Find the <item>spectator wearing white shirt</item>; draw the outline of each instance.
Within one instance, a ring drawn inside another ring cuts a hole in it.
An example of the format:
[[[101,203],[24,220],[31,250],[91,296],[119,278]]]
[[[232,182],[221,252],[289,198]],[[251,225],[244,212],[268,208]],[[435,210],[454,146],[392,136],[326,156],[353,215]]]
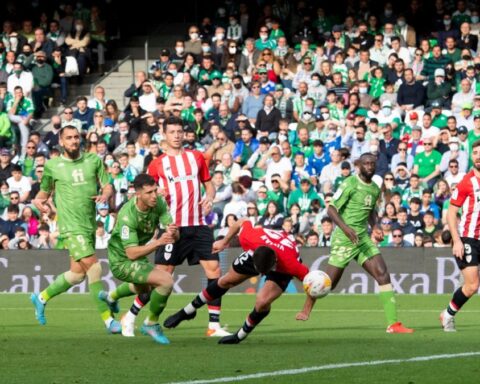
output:
[[[159,94],[155,87],[154,88],[150,82],[146,81],[142,85],[143,94],[139,98],[139,103],[141,108],[148,112],[156,112],[156,101]]]
[[[468,156],[465,151],[460,149],[459,142],[459,138],[452,136],[449,141],[449,151],[445,152],[442,156],[440,167],[440,172],[444,173],[449,171],[450,162],[454,159],[457,163],[457,172],[466,173],[468,165]]]
[[[451,106],[452,112],[456,114],[460,113],[464,104],[467,103],[473,103],[475,92],[471,85],[471,81],[465,78],[460,83],[461,90],[453,95]]]
[[[311,58],[307,57],[308,58],[305,58],[303,62],[302,67],[295,75],[293,79],[292,85],[294,89],[298,89],[299,86],[301,82],[304,82],[308,84],[306,85],[310,85],[312,80],[313,68],[313,62]]]
[[[375,35],[373,47],[369,49],[370,55],[370,59],[378,63],[379,66],[382,66],[386,64],[389,54],[390,49],[386,46],[384,44],[384,36],[380,33],[379,33]]]
[[[391,53],[396,53],[398,57],[404,61],[406,67],[409,67],[412,60],[412,58],[410,52],[407,47],[402,47],[400,42],[400,38],[397,36],[395,36],[391,38],[391,45],[392,49],[389,51],[388,55],[393,54]]]
[[[7,84],[7,90],[10,94],[14,94],[15,87],[20,86],[22,89],[25,96],[30,97],[34,82],[33,76],[31,72],[28,72],[24,70],[23,64],[15,62],[13,66],[13,73],[8,77]]]
[[[14,192],[14,191],[19,193],[20,203],[24,202],[28,199],[31,188],[31,184],[29,178],[23,175],[21,166],[15,165],[12,170],[12,176],[7,179],[7,184],[9,185],[9,189],[10,193]]]
[[[128,156],[129,156],[129,164],[133,167],[134,167],[137,172],[140,173],[143,171],[144,161],[144,157],[138,154],[137,155],[135,142],[131,141],[132,142],[128,142],[126,147]]]
[[[257,166],[260,168],[266,163],[265,185],[270,191],[272,188],[271,179],[273,175],[278,174],[280,175],[282,180],[287,183],[290,183],[292,170],[292,164],[290,160],[286,157],[282,156],[281,149],[277,146],[271,146],[269,150],[266,155],[261,158]]]
[[[448,168],[447,172],[446,172],[444,177],[445,179],[448,183],[450,187],[452,187],[457,184],[462,180],[465,175],[465,172],[460,172],[459,169],[459,162],[455,159],[453,159],[449,161]]]
[[[435,146],[440,132],[439,128],[436,127],[432,125],[432,118],[430,114],[431,113],[424,113],[422,120],[422,139],[424,140],[427,138],[433,138]]]

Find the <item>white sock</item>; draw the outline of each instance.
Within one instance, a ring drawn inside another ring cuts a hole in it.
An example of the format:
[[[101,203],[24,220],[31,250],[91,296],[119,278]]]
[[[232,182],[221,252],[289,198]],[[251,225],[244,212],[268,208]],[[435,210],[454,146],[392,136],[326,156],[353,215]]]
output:
[[[44,299],[40,293],[38,296],[39,301],[43,304],[46,304],[47,302],[48,301]]]
[[[208,327],[209,329],[213,329],[216,330],[221,328],[219,322],[209,322]]]
[[[184,309],[185,313],[190,315],[191,314],[195,312],[196,310],[196,308],[190,303],[188,304],[184,307]]]
[[[150,326],[157,324],[158,324],[158,322],[152,321],[150,320],[148,316],[147,316],[144,322],[145,325]]]
[[[241,340],[245,339],[248,335],[248,333],[246,333],[243,329],[242,327],[237,333],[238,338]]]
[[[104,321],[105,324],[107,328],[109,328],[114,319],[112,318],[114,317],[109,317],[108,319]]]
[[[125,314],[124,319],[125,317],[125,321],[130,322],[135,322],[136,317],[135,313],[134,315],[131,311],[129,311]]]

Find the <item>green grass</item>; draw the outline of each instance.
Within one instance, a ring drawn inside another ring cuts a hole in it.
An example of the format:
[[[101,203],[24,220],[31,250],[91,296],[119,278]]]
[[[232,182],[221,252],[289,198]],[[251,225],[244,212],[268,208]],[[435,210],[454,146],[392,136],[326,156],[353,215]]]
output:
[[[297,322],[294,318],[297,311],[303,304],[303,295],[287,295],[277,300],[269,317],[240,346],[217,345],[216,340],[204,336],[207,318],[206,309],[202,309],[195,319],[167,332],[172,344],[168,346],[157,345],[150,338],[143,336],[129,339],[116,335],[107,335],[88,295],[63,295],[51,301],[46,310],[48,324],[42,327],[37,324],[27,295],[0,295],[0,383],[18,383],[62,384],[67,383],[161,383],[216,378],[323,365],[390,359],[405,359],[420,356],[480,351],[480,300],[474,297],[459,315],[457,321],[458,333],[446,334],[439,328],[438,315],[448,302],[450,296],[398,296],[400,320],[417,330],[414,335],[389,335],[385,333],[384,316],[379,300],[375,295],[330,296],[320,301],[308,322]],[[332,369],[304,374],[245,380],[244,383],[406,383],[460,383],[465,384],[477,382],[480,374],[479,356],[465,358]],[[241,295],[229,295],[224,299],[222,321],[231,330],[237,329],[253,306],[255,296]],[[193,295],[173,295],[165,314],[171,314],[190,300]],[[129,307],[131,300],[122,300],[122,311]]]

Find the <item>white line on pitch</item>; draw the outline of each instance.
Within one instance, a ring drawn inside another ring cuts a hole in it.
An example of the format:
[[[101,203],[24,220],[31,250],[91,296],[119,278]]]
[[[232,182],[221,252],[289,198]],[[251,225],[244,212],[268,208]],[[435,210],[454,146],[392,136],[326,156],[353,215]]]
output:
[[[270,377],[305,374],[307,373],[328,370],[341,369],[355,367],[375,366],[392,364],[409,363],[458,358],[480,356],[480,352],[465,352],[467,353],[448,354],[421,356],[411,358],[403,359],[375,360],[369,361],[344,363],[315,366],[295,369],[281,370],[269,372],[263,372],[252,374],[217,378],[213,379],[205,379],[168,383],[171,384],[201,384],[220,383],[233,382]]]

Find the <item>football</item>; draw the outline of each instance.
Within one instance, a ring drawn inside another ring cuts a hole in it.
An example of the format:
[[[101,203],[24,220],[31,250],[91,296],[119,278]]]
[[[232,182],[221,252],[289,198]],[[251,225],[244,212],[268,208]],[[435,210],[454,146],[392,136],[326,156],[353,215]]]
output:
[[[318,270],[313,270],[308,273],[305,277],[303,281],[303,285],[305,293],[314,298],[321,298],[326,296],[330,292],[332,283],[330,278],[325,272]]]

